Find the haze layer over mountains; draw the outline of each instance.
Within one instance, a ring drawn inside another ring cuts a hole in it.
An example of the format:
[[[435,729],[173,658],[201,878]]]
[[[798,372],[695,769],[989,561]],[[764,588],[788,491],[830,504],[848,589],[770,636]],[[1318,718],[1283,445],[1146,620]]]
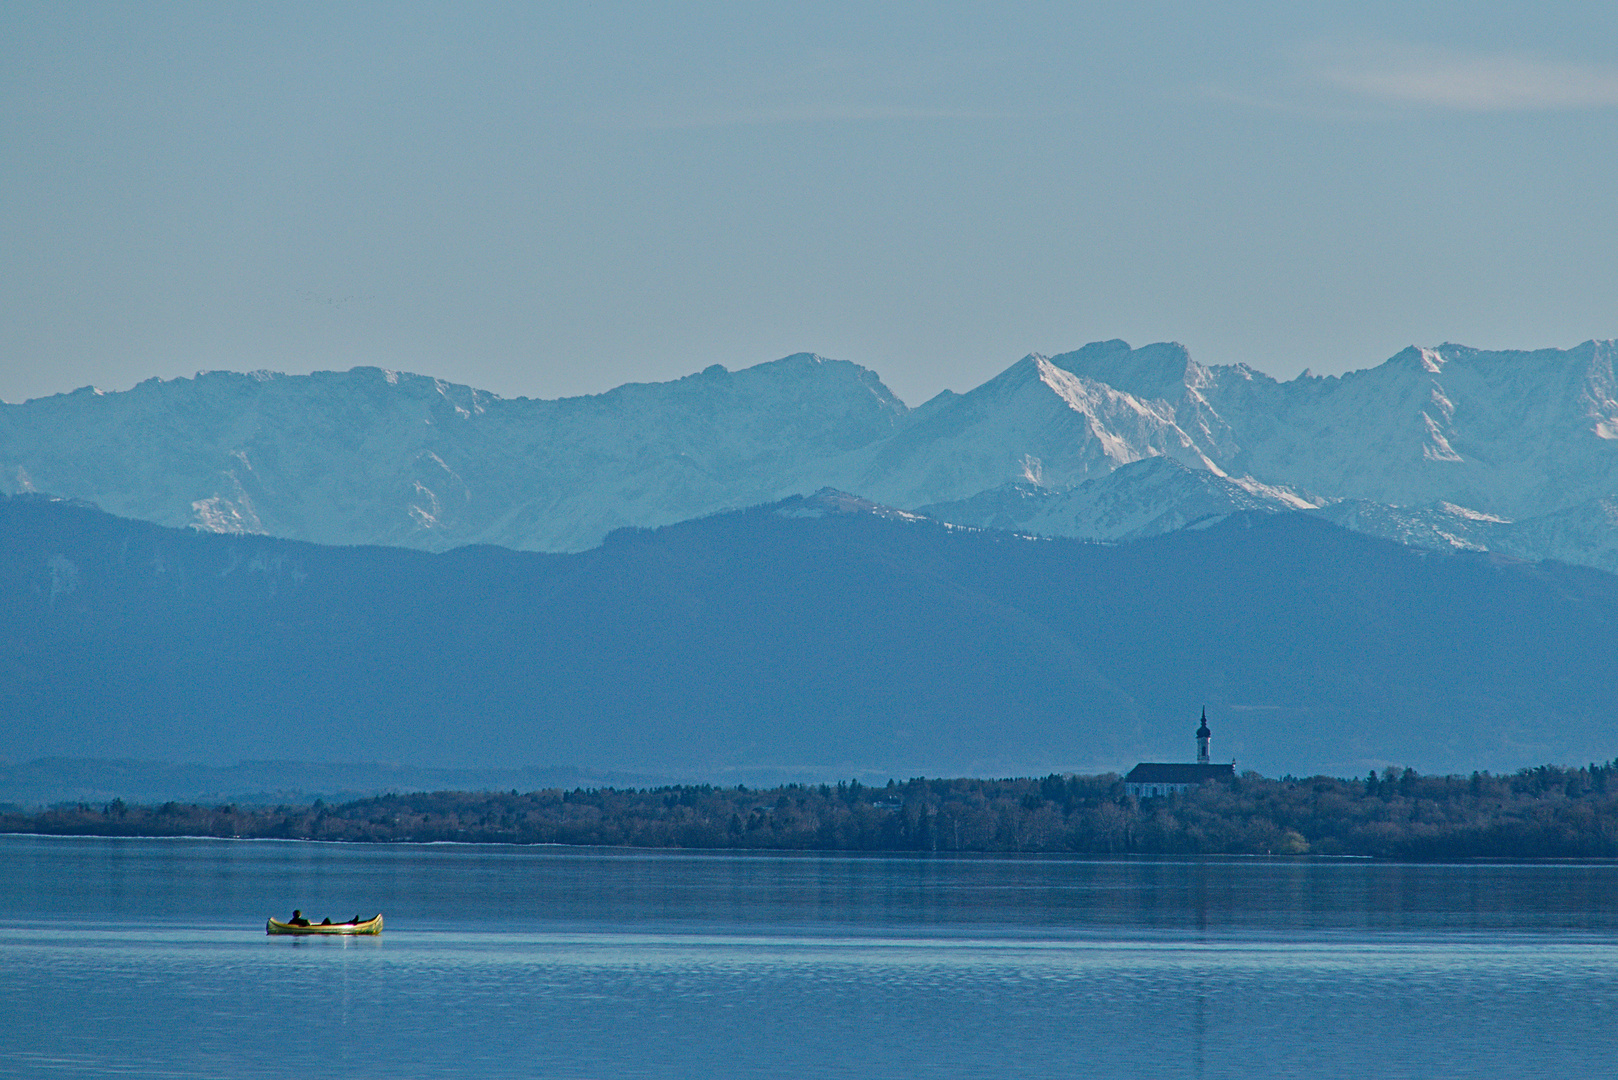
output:
[[[1208,706],[1218,758],[1270,773],[1305,770],[1351,775],[1391,762],[1415,762],[1424,771],[1511,770],[1528,761],[1603,761],[1612,755],[1611,692],[1618,679],[1618,575],[1462,552],[1437,556],[1297,514],[1234,514],[1212,525],[1115,545],[959,529],[829,492],[650,530],[623,530],[588,552],[559,556],[478,545],[438,554],[165,529],[45,497],[0,497],[0,699],[12,754],[230,762],[241,760],[378,761],[456,769],[549,767],[723,782],[1123,771],[1140,759],[1186,759],[1199,706]]]
[[[1113,340],[1052,357],[1029,355],[976,389],[907,408],[867,368],[803,353],[732,373],[716,366],[671,383],[627,385],[601,395],[552,401],[511,400],[426,377],[366,368],[307,376],[213,372],[108,394],[89,389],[0,408],[0,485],[9,492],[39,491],[93,502],[113,513],[163,524],[344,544],[377,543],[440,551],[471,542],[553,552],[588,550],[618,526],[655,526],[831,487],[959,524],[1109,540],[1151,535],[1239,510],[1306,510],[1349,528],[1425,547],[1492,550],[1528,559],[1552,558],[1618,571],[1618,347],[1611,341],[1530,352],[1485,352],[1456,345],[1408,349],[1371,370],[1279,382],[1242,365],[1204,367],[1176,343],[1131,348]]]

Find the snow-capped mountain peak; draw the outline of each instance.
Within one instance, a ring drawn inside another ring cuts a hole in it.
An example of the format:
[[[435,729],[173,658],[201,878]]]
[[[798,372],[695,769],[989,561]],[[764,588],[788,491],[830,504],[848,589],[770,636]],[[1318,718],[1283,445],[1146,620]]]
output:
[[[656,525],[830,487],[903,511],[945,505],[955,520],[1112,538],[1139,535],[1238,509],[1317,510],[1351,527],[1427,546],[1472,546],[1605,564],[1611,507],[1618,498],[1618,343],[1594,340],[1564,351],[1487,352],[1451,343],[1406,349],[1373,369],[1281,382],[1243,365],[1203,366],[1176,342],[1134,347],[1112,339],[1050,356],[1031,353],[967,393],[945,392],[911,411],[866,368],[804,352],[734,372],[716,364],[670,383],[628,384],[602,394],[551,401],[509,399],[439,379],[376,367],[298,376],[204,372],[191,379],[149,380],[122,394],[85,390],[0,408],[0,491],[38,490],[94,502],[124,516],[226,532],[264,532],[324,542],[397,544],[436,549],[477,541],[541,550],[581,550],[622,525]]]
[[[625,524],[662,524],[792,493],[780,481],[800,467],[870,443],[893,431],[909,410],[870,371],[850,363],[800,354],[733,373],[719,366],[666,384],[629,384],[600,395],[551,401],[510,399],[435,378],[373,367],[298,376],[204,372],[191,379],[149,380],[124,393],[60,395],[0,409],[0,486],[12,491],[27,487],[91,501],[123,516],[225,532],[263,532],[329,543],[386,543],[440,549],[477,541],[550,551],[593,547],[609,530]]]

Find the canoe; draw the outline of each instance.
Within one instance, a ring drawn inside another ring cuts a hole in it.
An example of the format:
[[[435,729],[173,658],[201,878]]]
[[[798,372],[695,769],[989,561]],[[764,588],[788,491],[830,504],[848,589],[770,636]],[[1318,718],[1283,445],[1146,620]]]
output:
[[[296,925],[270,918],[267,922],[266,931],[267,935],[379,935],[383,928],[383,916],[379,914],[368,920],[356,923],[347,923]]]

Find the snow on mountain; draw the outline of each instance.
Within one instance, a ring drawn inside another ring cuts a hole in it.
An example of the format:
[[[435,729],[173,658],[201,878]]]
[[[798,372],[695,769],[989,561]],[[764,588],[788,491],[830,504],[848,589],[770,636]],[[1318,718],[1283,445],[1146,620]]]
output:
[[[963,498],[1018,479],[1040,486],[1066,486],[1146,457],[1169,456],[1198,468],[1218,470],[1174,420],[1174,410],[1161,401],[1150,401],[1067,369],[1047,357],[1032,354],[967,394],[943,396],[918,408],[898,430],[879,442],[815,468],[815,475],[830,477],[823,482],[894,506],[909,507]]]
[[[89,389],[0,408],[0,491],[38,490],[93,502],[121,515],[224,532],[259,532],[333,543],[384,543],[438,550],[475,541],[548,551],[584,550],[618,526],[653,526],[829,487],[906,511],[924,507],[948,520],[1111,539],[1152,534],[1236,511],[1307,507],[1358,530],[1425,547],[1469,547],[1611,567],[1617,565],[1618,343],[1591,341],[1571,349],[1492,353],[1455,345],[1407,349],[1374,369],[1280,382],[1243,365],[1201,366],[1181,345],[1104,341],[1050,357],[1031,354],[967,394],[945,393],[910,411],[868,369],[803,353],[733,373],[717,366],[670,383],[627,385],[601,395],[552,401],[510,400],[440,380],[367,368],[297,377],[209,373],[106,395]]]
[[[1338,501],[1322,509],[1319,516],[1355,531],[1426,549],[1486,551],[1495,546],[1498,527],[1510,524],[1506,519],[1473,511],[1445,502],[1416,507],[1400,507],[1356,499]]]
[[[1618,497],[1604,497],[1557,512],[1515,522],[1499,530],[1489,545],[1492,550],[1530,560],[1550,559],[1595,567],[1618,574]]]
[[[9,492],[36,490],[91,501],[114,513],[164,524],[225,532],[260,532],[327,543],[383,543],[439,550],[476,541],[541,550],[581,550],[622,525],[658,525],[793,493],[780,479],[805,465],[870,443],[894,429],[908,410],[872,372],[853,364],[800,354],[733,373],[718,366],[670,383],[625,385],[602,395],[550,401],[510,400],[436,379],[369,368],[295,376],[214,372],[172,381],[149,380],[123,394],[84,390],[0,408],[0,488]]]
[[[1131,349],[1122,341],[1107,341],[1053,357],[1028,357],[985,385],[932,409],[918,409],[911,422],[879,445],[857,452],[864,468],[838,479],[839,485],[904,507],[956,500],[1019,479],[1058,489],[1146,457],[1166,455],[1193,467],[1327,496],[1405,506],[1445,502],[1512,519],[1552,513],[1618,492],[1618,341],[1588,342],[1569,350],[1487,352],[1456,345],[1408,349],[1375,368],[1324,378],[1305,375],[1284,384],[1243,365],[1204,367],[1175,343]]]
[[[1618,574],[1618,496],[1593,500],[1549,514],[1513,521],[1443,502],[1419,507],[1398,507],[1358,500],[1343,500],[1319,510],[1319,515],[1352,530],[1427,549],[1490,551],[1530,561],[1552,560],[1594,567]]]
[[[1590,341],[1569,350],[1487,352],[1447,343],[1435,349],[1409,348],[1377,367],[1336,377],[1303,377],[1283,384],[1245,368],[1214,368],[1198,393],[1230,428],[1233,444],[1209,451],[1223,469],[1334,496],[1409,506],[1444,501],[1512,519],[1551,513],[1618,492],[1618,341]]]
[[[1587,342],[1573,349],[1489,353],[1456,345],[1408,349],[1375,368],[1330,378],[1301,377],[1285,384],[1241,365],[1204,368],[1175,343],[1135,348],[1110,340],[1050,358],[1030,357],[1000,377],[1008,382],[1026,365],[1068,376],[1015,382],[1026,400],[1015,410],[985,388],[951,399],[939,415],[970,415],[970,446],[998,448],[998,455],[942,454],[944,461],[976,461],[978,480],[1001,474],[980,493],[922,503],[917,496],[926,489],[957,492],[972,485],[945,474],[923,454],[893,455],[890,448],[920,441],[924,412],[877,448],[860,451],[887,471],[841,478],[842,484],[955,521],[1055,535],[1118,539],[1161,532],[1240,509],[1275,510],[1321,507],[1319,514],[1350,528],[1420,547],[1491,550],[1529,559],[1549,558],[1618,570],[1618,524],[1611,511],[1618,488],[1618,342]],[[1091,408],[1097,400],[1128,404],[1128,411]],[[1183,466],[1207,471],[1199,475],[1163,464],[1167,454]],[[1062,393],[1071,384],[1087,393]]]
[[[1112,473],[1058,489],[1025,482],[1007,483],[964,500],[920,506],[918,512],[953,524],[1057,536],[1117,541],[1158,535],[1244,511],[1277,512],[1314,508],[1316,504],[1290,490],[1263,485],[1249,479],[1236,480],[1210,471],[1191,468],[1171,458],[1153,456],[1120,467]]]
[[[1428,550],[1490,551],[1530,561],[1553,560],[1618,572],[1618,497],[1599,499],[1547,515],[1514,521],[1442,501],[1422,506],[1402,507],[1359,499],[1326,500],[1258,482],[1249,477],[1236,479],[1187,467],[1172,458],[1146,458],[1080,484],[1053,489],[1024,481],[1005,484],[963,500],[921,506],[917,512],[954,525],[1106,541],[1126,541],[1211,524],[1239,512],[1276,513],[1302,511],[1365,534]]]
[[[928,520],[928,516],[886,506],[827,486],[809,496],[791,496],[774,505],[773,512],[778,516],[788,518],[819,518],[858,514],[864,514],[895,521],[924,522]]]

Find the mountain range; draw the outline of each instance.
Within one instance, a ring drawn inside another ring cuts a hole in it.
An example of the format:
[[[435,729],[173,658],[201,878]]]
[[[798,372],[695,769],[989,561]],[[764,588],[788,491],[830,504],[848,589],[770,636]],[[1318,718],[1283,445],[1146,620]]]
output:
[[[966,394],[946,392],[912,410],[859,365],[803,354],[733,372],[717,366],[670,383],[626,385],[601,395],[551,401],[512,399],[426,377],[366,368],[301,376],[213,372],[106,393],[90,389],[0,407],[0,490],[85,499],[121,516],[218,532],[258,533],[331,544],[383,544],[439,551],[474,542],[549,552],[586,551],[619,526],[652,527],[832,487],[890,506],[964,524],[1111,541],[1169,530],[1235,511],[1307,511],[1352,529],[1422,547],[1488,550],[1532,560],[1548,558],[1618,571],[1618,343],[1592,340],[1572,349],[1492,353],[1455,345],[1407,349],[1373,369],[1280,382],[1243,365],[1202,366],[1176,343],[1131,347],[1109,340],[1055,356],[1030,355]]]
[[[300,376],[211,372],[108,394],[89,389],[0,408],[0,700],[8,757],[49,759],[0,769],[0,799],[99,791],[101,779],[136,790],[349,791],[449,777],[599,777],[740,782],[1122,770],[1138,759],[1184,758],[1195,705],[1218,717],[1219,750],[1260,771],[1353,774],[1392,763],[1443,772],[1611,758],[1610,691],[1618,677],[1618,426],[1613,341],[1528,353],[1412,348],[1367,371],[1279,382],[1243,366],[1201,366],[1174,343],[1133,348],[1116,341],[1019,361],[978,388],[908,408],[867,368],[810,355],[554,402],[511,398],[376,367]]]

